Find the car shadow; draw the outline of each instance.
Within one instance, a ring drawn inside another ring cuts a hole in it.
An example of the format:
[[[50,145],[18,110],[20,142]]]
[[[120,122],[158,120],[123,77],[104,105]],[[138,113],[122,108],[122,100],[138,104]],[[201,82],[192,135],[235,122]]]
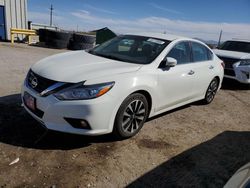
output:
[[[15,94],[7,96],[0,97],[0,107],[1,111],[0,118],[0,142],[13,145],[18,146],[29,148],[42,149],[56,149],[67,150],[86,147],[90,146],[93,143],[108,143],[122,140],[111,134],[104,135],[98,136],[85,136],[59,132],[48,130],[45,128],[27,113],[21,105],[21,94]],[[148,122],[153,120],[175,112],[183,109],[188,108],[193,105],[204,105],[198,101],[172,110],[158,115],[147,120]]]
[[[196,101],[185,105],[179,107],[168,111],[162,113],[147,119],[146,123],[147,122],[149,122],[164,116],[174,113],[178,111],[179,111],[189,108],[193,106],[205,106],[208,104],[205,104],[201,99],[200,101]]]
[[[226,90],[250,90],[250,84],[244,84],[237,81],[233,79],[225,78],[223,78],[222,86],[221,89]]]
[[[62,133],[54,131],[49,131],[43,127],[27,113],[21,105],[21,98],[20,94],[15,94],[7,96],[0,97],[0,107],[1,111],[0,116],[0,142],[16,146],[19,146],[28,148],[43,149],[49,150],[50,149],[56,149],[67,150],[86,147],[90,146],[93,143],[106,143],[117,141],[118,139],[111,135],[96,136],[94,137]]]
[[[162,117],[173,113],[190,107],[193,105],[197,105],[196,106],[200,105],[204,105],[202,102],[198,101],[196,102],[195,102],[179,107],[172,110],[167,111],[159,114],[155,116],[151,117],[146,120],[146,122],[149,122]]]
[[[189,149],[165,162],[143,175],[127,186],[128,188],[137,187],[222,187],[239,168],[250,161],[250,132],[244,132],[226,131],[216,136],[210,140],[200,144],[190,149]]]

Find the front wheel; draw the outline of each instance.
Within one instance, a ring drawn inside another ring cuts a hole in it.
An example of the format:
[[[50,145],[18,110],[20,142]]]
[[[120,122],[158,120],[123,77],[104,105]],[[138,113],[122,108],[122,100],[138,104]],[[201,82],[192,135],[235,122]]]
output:
[[[219,86],[219,82],[218,79],[214,78],[209,85],[207,90],[206,93],[204,100],[203,100],[205,104],[208,104],[212,102],[215,96]]]
[[[133,136],[137,134],[142,127],[146,120],[148,116],[148,103],[146,98],[144,95],[137,93],[133,94],[132,94],[125,99],[121,105],[117,113],[114,126],[114,130],[113,133],[120,138],[128,138]]]

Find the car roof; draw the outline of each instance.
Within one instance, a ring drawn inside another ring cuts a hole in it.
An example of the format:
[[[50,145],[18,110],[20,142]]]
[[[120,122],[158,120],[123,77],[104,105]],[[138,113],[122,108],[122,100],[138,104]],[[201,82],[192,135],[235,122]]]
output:
[[[143,36],[155,38],[163,39],[171,41],[178,39],[191,39],[189,38],[180,36],[169,34],[157,33],[143,32],[139,32],[137,33],[128,33],[125,35],[132,35]]]

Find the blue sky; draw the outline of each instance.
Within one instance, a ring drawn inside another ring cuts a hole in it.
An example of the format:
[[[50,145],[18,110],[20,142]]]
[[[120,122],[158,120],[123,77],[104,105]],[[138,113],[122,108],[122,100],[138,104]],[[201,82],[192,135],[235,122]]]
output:
[[[36,23],[49,24],[49,8],[52,3],[54,7],[54,25],[65,29],[87,31],[96,29],[107,26],[118,33],[137,32],[143,31],[158,32],[164,32],[192,37],[197,37],[208,40],[210,39],[217,40],[220,30],[223,29],[223,36],[224,40],[234,38],[246,38],[250,39],[250,0],[207,0],[205,1],[199,0],[131,0],[121,1],[123,0],[66,0],[28,0],[28,15],[29,19]]]

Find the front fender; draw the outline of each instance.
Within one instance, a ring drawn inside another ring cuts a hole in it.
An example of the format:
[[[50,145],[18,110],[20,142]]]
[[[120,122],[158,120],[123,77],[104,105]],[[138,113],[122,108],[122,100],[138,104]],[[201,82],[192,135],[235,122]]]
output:
[[[154,114],[154,110],[156,106],[157,102],[155,91],[155,89],[154,89],[157,85],[157,77],[155,74],[151,73],[140,73],[136,72],[138,73],[129,73],[113,76],[108,77],[100,79],[90,80],[85,83],[88,84],[93,84],[114,81],[115,83],[113,87],[107,94],[111,96],[115,104],[116,104],[112,113],[112,115],[110,119],[109,127],[110,131],[112,131],[116,115],[122,103],[129,95],[138,91],[144,91],[148,92],[151,97],[152,102],[151,109],[149,113],[149,117],[150,117]]]

